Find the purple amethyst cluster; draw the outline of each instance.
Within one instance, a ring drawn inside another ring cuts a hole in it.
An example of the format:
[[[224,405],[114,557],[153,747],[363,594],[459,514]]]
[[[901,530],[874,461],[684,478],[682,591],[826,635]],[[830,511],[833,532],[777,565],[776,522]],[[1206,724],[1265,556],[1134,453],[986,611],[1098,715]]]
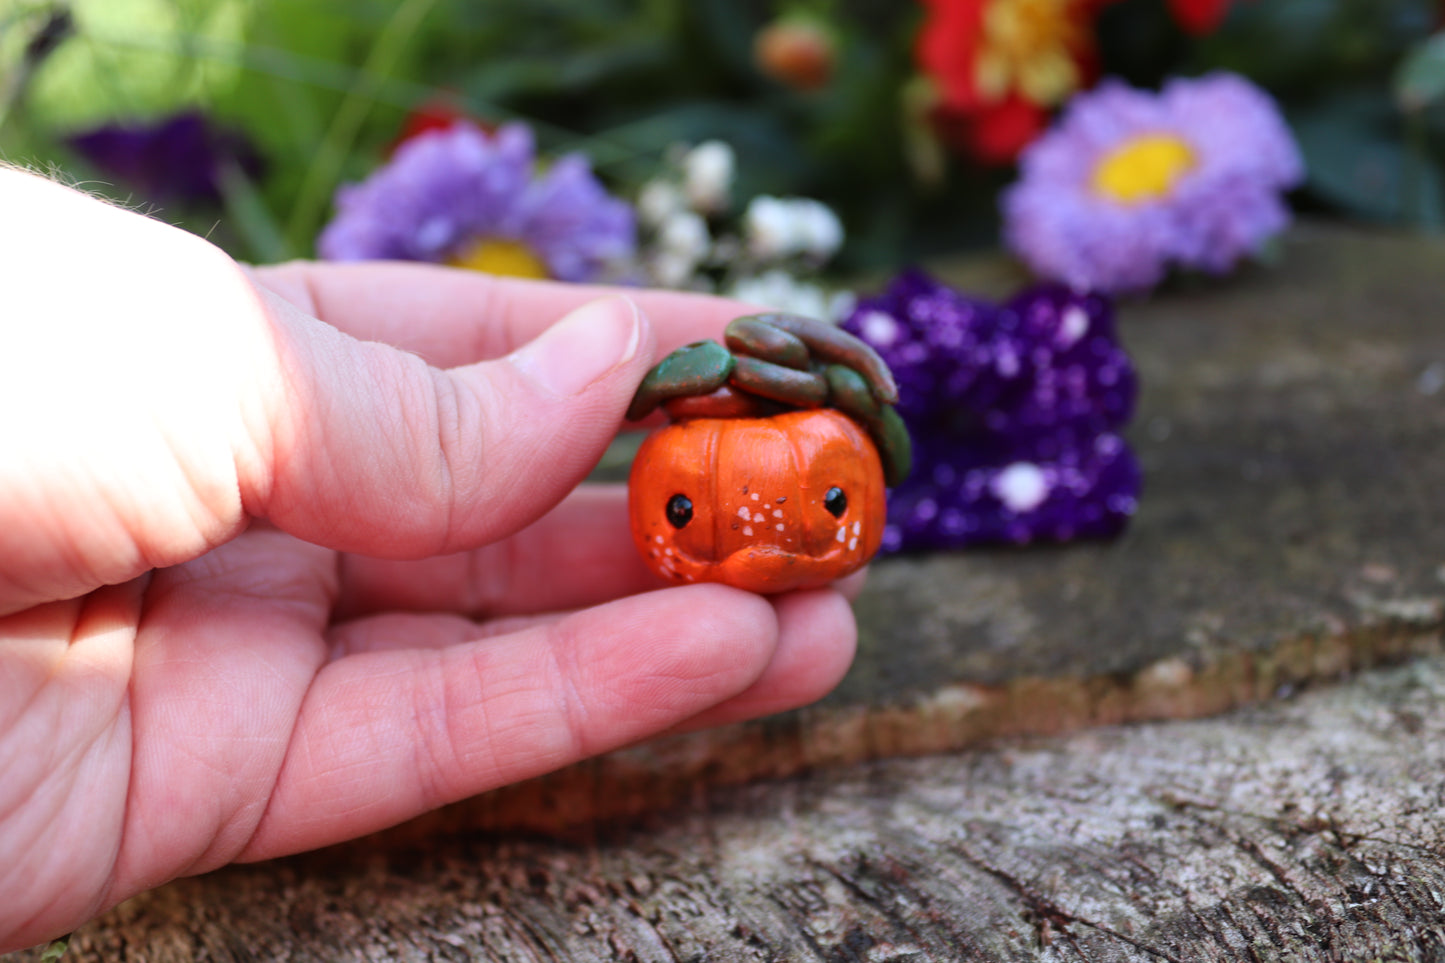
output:
[[[971,298],[918,272],[902,274],[882,295],[862,300],[843,326],[873,346],[889,364],[899,384],[898,412],[911,430],[915,464],[908,480],[891,492],[883,550],[892,552],[1004,542],[1056,541],[1117,535],[1135,510],[1142,479],[1137,461],[1119,432],[1132,415],[1137,393],[1137,375],[1116,337],[1111,303],[1101,295],[1077,293],[1061,285],[1034,286],[1002,304]]]

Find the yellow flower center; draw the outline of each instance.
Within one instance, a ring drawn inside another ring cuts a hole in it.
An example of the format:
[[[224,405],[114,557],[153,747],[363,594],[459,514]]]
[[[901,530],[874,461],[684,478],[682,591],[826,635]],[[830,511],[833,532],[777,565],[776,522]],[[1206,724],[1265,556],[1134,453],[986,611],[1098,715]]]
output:
[[[1173,135],[1153,134],[1136,137],[1110,152],[1094,167],[1091,185],[1095,193],[1125,204],[1135,204],[1157,199],[1170,193],[1180,178],[1195,166],[1197,161],[1194,151],[1188,143]]]
[[[1086,41],[1073,7],[1076,0],[991,0],[984,12],[982,45],[976,60],[975,79],[980,94],[987,100],[999,101],[1016,89],[1027,99],[1039,105],[1050,106],[1061,102],[1080,85],[1082,78],[1076,62],[1077,51]]]
[[[525,244],[516,240],[493,238],[483,238],[449,261],[451,265],[495,275],[540,279],[550,278],[550,274],[544,262]]]

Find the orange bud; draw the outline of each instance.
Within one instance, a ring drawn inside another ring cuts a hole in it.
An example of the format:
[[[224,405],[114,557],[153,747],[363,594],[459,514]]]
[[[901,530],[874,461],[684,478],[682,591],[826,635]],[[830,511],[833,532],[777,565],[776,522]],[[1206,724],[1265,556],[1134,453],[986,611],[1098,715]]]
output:
[[[754,40],[754,60],[759,70],[764,74],[792,88],[803,91],[814,91],[826,86],[831,79],[836,55],[834,39],[825,27],[809,20],[784,19],[776,21],[759,31]]]

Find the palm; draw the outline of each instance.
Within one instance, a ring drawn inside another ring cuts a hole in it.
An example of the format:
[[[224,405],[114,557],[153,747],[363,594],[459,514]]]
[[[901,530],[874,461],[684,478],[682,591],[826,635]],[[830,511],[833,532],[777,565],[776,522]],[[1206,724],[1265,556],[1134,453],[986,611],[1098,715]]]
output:
[[[0,860],[8,868],[0,898],[13,924],[35,916],[80,918],[163,879],[213,867],[237,858],[259,826],[298,722],[301,703],[326,659],[324,631],[330,606],[326,579],[318,578],[329,554],[274,533],[256,531],[199,560],[68,602],[57,602],[0,620],[0,634],[11,640],[0,675],[0,705],[21,709],[0,728],[0,757],[6,758]]]

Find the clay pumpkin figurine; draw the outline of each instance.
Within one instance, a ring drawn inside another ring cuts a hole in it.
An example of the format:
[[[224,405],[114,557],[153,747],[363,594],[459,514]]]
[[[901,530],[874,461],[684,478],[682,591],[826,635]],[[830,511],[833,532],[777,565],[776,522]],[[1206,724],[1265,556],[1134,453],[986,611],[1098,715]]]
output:
[[[702,341],[674,351],[642,381],[627,417],[641,420],[661,405],[673,423],[647,437],[636,456],[628,485],[632,534],[644,559],[655,572],[673,582],[717,581],[763,594],[824,585],[862,567],[880,547],[885,517],[885,486],[897,485],[908,473],[911,444],[896,411],[897,389],[884,361],[866,344],[835,326],[792,315],[766,314],[736,319],[726,328],[724,345]]]

